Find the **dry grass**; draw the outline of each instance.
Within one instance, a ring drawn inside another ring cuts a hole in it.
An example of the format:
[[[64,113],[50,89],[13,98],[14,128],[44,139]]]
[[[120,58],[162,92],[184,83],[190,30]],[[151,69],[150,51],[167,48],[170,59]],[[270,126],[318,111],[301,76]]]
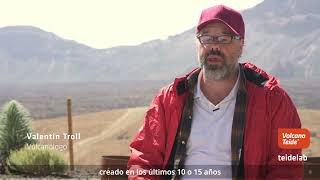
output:
[[[320,157],[320,112],[319,110],[303,109],[299,109],[298,112],[301,119],[303,129],[304,128],[310,129],[309,130],[311,134],[311,143],[309,147],[303,151],[305,154],[309,156]]]
[[[130,142],[141,126],[146,108],[142,107],[143,108],[137,108],[123,109],[87,114],[73,117],[73,132],[79,132],[81,135],[81,139],[74,141],[75,164],[80,165],[100,165],[101,155],[129,155],[130,153],[128,147]],[[61,135],[68,132],[67,127],[67,117],[60,118],[48,119],[33,122],[33,131],[43,134],[55,133]],[[57,140],[41,140],[40,144],[49,144],[68,145],[68,140],[62,139]],[[68,157],[68,151],[64,151],[67,159]]]
[[[73,126],[74,132],[81,132],[81,140],[76,140],[74,145],[75,159],[75,164],[80,165],[86,164],[87,165],[100,165],[101,156],[106,155],[129,155],[130,153],[128,147],[129,144],[134,137],[138,130],[142,125],[146,109],[146,107],[123,109],[87,114],[73,117],[74,122]],[[313,134],[310,147],[303,152],[309,156],[320,156],[320,111],[317,110],[302,109],[298,111],[304,128],[308,128]],[[67,120],[66,116],[61,118],[50,119],[35,121],[33,123],[33,128],[36,132],[46,134],[54,132],[56,134],[62,134],[63,132],[67,132]],[[58,144],[68,144],[67,140],[42,140],[41,144],[49,144],[53,143]],[[68,159],[68,151],[64,151],[65,154]]]
[[[104,112],[92,113],[73,117],[73,132],[81,132],[81,141],[89,137],[96,135],[102,131],[112,123],[112,121],[120,117],[127,110],[123,109],[118,110]],[[46,134],[53,133],[61,135],[68,132],[67,125],[67,117],[60,117],[62,118],[57,118],[34,121],[32,125],[35,131],[41,134]],[[40,142],[43,144],[49,143],[64,144],[68,143],[68,141],[63,139],[58,140],[41,140]]]

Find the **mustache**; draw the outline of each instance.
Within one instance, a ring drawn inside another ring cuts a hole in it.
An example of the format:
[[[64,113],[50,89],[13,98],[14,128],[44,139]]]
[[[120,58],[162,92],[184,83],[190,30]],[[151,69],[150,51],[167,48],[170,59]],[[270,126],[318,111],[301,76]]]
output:
[[[216,49],[214,51],[213,47],[206,55],[205,57],[207,58],[208,56],[213,55],[219,56],[223,58],[224,58],[224,55],[220,50]]]

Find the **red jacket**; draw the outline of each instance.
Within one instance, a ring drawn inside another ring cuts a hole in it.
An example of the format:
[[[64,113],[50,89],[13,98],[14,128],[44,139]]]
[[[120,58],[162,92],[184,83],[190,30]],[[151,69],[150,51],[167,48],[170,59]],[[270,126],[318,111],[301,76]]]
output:
[[[243,67],[250,73],[245,73],[246,79],[246,87],[248,92],[246,114],[246,121],[244,143],[244,166],[246,179],[275,179],[302,179],[303,175],[303,169],[302,162],[278,162],[278,155],[301,155],[301,150],[296,150],[280,149],[277,144],[278,142],[278,128],[301,128],[300,120],[294,105],[287,93],[280,87],[277,79],[267,74],[263,71],[250,63],[245,63]],[[133,170],[140,169],[148,170],[154,168],[165,168],[167,164],[172,149],[187,93],[178,96],[177,87],[180,81],[185,81],[188,75],[175,79],[174,83],[161,89],[152,102],[147,112],[144,120],[144,124],[130,145],[130,149],[132,153],[128,163],[128,169]],[[143,176],[142,174],[141,179],[156,179],[159,177]],[[260,81],[261,77],[269,79],[263,83]],[[282,165],[290,165],[290,170],[281,167],[288,167]],[[130,179],[136,176],[129,176]]]

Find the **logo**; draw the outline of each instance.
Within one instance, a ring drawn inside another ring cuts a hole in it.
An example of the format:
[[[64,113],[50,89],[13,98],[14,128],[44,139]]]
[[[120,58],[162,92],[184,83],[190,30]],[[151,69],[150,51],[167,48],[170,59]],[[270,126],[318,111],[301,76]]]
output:
[[[282,149],[301,149],[309,147],[310,143],[310,133],[307,129],[299,128],[279,128],[278,131],[278,146]]]

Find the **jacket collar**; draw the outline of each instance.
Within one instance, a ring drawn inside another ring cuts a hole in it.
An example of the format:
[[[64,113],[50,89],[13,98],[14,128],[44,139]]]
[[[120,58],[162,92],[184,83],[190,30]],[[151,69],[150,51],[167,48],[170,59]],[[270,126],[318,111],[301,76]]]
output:
[[[193,69],[191,72],[186,75],[185,76],[176,78],[173,84],[173,90],[174,94],[178,95],[179,96],[187,92],[188,88],[191,87],[195,87],[192,85],[196,84],[198,75],[201,69],[202,68],[198,68],[200,67]],[[192,77],[194,78],[191,78]]]

